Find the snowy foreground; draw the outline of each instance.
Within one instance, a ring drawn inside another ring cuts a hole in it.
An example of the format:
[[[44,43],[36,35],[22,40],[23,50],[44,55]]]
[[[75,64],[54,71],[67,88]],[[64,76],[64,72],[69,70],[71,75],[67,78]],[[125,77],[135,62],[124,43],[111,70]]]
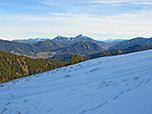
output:
[[[110,57],[105,57],[87,61],[74,65],[57,69],[37,75],[12,81],[8,83],[3,84],[3,87],[0,87],[0,114],[152,114],[152,50],[147,50],[149,51],[144,51],[130,54]]]

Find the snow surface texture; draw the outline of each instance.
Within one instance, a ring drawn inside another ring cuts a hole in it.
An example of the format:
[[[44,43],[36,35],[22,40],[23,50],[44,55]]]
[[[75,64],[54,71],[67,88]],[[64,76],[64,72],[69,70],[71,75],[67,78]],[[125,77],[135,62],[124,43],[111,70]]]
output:
[[[149,51],[144,51],[130,54],[110,57],[104,57],[96,59],[83,62],[78,64],[65,67],[57,69],[37,75],[24,78],[13,81],[0,85],[0,114],[152,114],[152,50],[147,50]]]

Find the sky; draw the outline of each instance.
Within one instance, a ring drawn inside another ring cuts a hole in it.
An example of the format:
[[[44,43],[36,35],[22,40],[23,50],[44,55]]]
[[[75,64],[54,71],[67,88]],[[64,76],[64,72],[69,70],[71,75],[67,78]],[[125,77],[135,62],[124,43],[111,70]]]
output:
[[[128,39],[136,37],[152,37],[152,0],[0,0],[0,39],[10,40],[17,39],[40,38],[53,38],[59,35],[70,37],[77,36],[78,34],[82,34],[93,38],[97,40],[114,39]]]

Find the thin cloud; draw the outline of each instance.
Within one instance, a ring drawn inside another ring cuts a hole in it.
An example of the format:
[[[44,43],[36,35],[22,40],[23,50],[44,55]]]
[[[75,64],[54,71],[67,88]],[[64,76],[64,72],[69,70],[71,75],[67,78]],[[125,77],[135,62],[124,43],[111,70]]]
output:
[[[143,0],[145,1],[141,0],[93,0],[94,3],[105,4],[126,4],[127,3],[132,4],[145,5],[152,5],[152,0]]]
[[[8,26],[5,25],[1,26],[0,31],[7,32],[9,29],[9,31],[20,32],[31,32],[29,31],[36,32],[50,32],[50,31],[54,33],[81,33],[100,34],[119,34],[146,35],[151,35],[152,27],[151,29],[152,23],[152,13],[150,12],[145,11],[143,12],[139,12],[136,14],[132,14],[128,13],[112,16],[99,17],[95,17],[91,15],[75,15],[61,16],[66,14],[56,14],[49,16],[33,16],[29,15],[15,16],[6,16],[0,17],[0,20],[7,20],[7,24]]]
[[[8,8],[2,8],[2,10],[7,10],[7,14],[4,13],[0,15],[0,32],[13,32],[20,33],[24,32],[29,33],[27,32],[51,33],[49,32],[56,33],[73,34],[73,33],[77,34],[81,33],[86,34],[115,34],[146,35],[152,35],[151,30],[152,32],[152,12],[151,14],[152,9],[146,6],[150,6],[152,0],[143,0],[145,1],[137,0],[44,0],[34,0],[34,5],[32,1],[30,5],[22,5],[28,9],[24,9],[21,4],[12,15],[12,8],[15,9],[16,7],[11,6]],[[35,1],[37,1],[36,5]]]
[[[49,13],[50,15],[55,16],[69,16],[73,14],[69,13]]]

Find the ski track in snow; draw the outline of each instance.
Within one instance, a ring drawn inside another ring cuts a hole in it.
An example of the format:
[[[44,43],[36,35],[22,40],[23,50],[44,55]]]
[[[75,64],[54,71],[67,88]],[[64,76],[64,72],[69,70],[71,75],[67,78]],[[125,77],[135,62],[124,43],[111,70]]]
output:
[[[148,88],[152,89],[152,70],[152,50],[124,55],[109,57],[104,57],[92,60],[87,61],[77,64],[57,69],[39,74],[32,76],[19,79],[6,83],[0,85],[0,114],[43,114],[41,113],[50,114],[109,114],[109,110],[111,109],[113,114],[133,114],[137,113],[139,114],[143,114],[143,109],[146,109],[146,107],[140,108],[137,106],[139,99],[144,99],[143,103],[147,104],[146,99],[152,97],[152,92],[149,93],[145,90],[148,90],[144,88]],[[129,110],[130,112],[124,113],[125,109],[127,112],[128,110],[124,108],[125,106],[129,107],[132,105],[138,108],[134,107],[136,112],[133,113],[134,110]],[[147,109],[145,114],[151,114],[152,110],[151,109]],[[133,97],[137,92],[138,100]],[[146,94],[148,97],[141,98],[142,95]],[[150,99],[147,107],[152,105],[150,102],[152,99]],[[142,93],[143,91],[147,92],[148,94]],[[117,109],[113,110],[114,106]],[[119,111],[117,106],[121,109]]]

